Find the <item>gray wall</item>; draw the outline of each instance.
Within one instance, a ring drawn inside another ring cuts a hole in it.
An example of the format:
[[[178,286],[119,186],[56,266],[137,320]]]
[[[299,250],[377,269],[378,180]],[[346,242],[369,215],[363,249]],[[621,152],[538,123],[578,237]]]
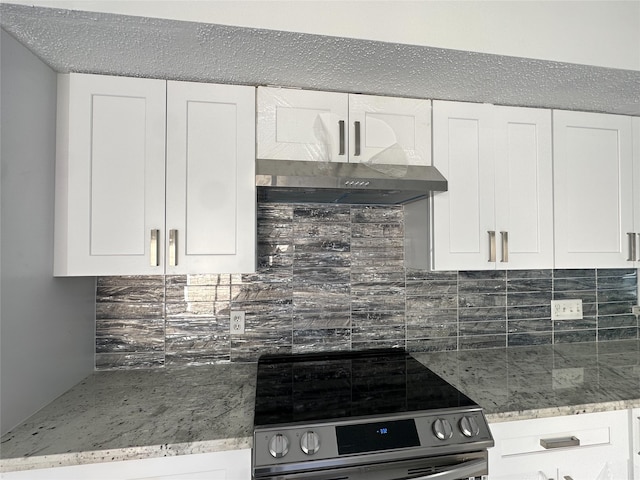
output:
[[[53,226],[56,94],[56,73],[2,30],[0,40],[0,95],[1,215],[0,230],[1,234],[0,377],[0,408],[1,430],[3,434],[45,405],[90,373],[94,363],[95,278],[53,279]]]

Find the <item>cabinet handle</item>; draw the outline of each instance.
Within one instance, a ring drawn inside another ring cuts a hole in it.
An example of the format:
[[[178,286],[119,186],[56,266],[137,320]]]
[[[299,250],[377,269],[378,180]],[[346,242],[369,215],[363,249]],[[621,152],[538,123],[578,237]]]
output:
[[[543,448],[548,449],[560,448],[567,447],[580,446],[580,440],[574,436],[564,437],[545,439],[540,439],[540,444]]]
[[[509,261],[508,242],[508,232],[504,231],[501,231],[502,247],[502,257],[501,262],[505,263]]]
[[[355,156],[360,156],[361,152],[361,134],[360,121],[356,121],[354,122],[355,130]]]
[[[494,231],[488,231],[489,237],[489,258],[488,262],[495,262],[496,260],[496,241],[495,236],[496,232]]]
[[[341,120],[337,123],[339,123],[339,155],[344,155],[345,153],[345,120]]]
[[[178,230],[172,228],[169,233],[169,266],[177,266],[177,250],[178,234]]]
[[[573,477],[569,476],[570,475],[565,475],[564,478],[564,480],[573,480]]]
[[[627,233],[629,241],[629,256],[627,260],[627,261],[631,261],[633,262],[637,260],[636,243],[636,233],[630,232],[628,233]]]
[[[159,266],[159,251],[158,247],[159,235],[159,229],[152,229],[150,236],[150,266],[155,267]]]

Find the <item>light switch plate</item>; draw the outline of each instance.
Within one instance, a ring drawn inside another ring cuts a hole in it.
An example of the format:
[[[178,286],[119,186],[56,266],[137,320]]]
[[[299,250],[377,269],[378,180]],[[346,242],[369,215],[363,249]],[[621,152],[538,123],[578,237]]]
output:
[[[572,299],[568,300],[551,300],[551,316],[552,320],[558,320],[581,319],[583,318],[582,301],[581,299]]]

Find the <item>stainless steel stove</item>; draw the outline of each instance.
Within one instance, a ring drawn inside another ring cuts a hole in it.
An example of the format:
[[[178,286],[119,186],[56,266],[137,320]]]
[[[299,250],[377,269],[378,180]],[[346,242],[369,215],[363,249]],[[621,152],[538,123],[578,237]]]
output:
[[[252,475],[255,480],[294,479],[321,480],[373,480],[412,479],[455,480],[481,477],[487,474],[487,450],[494,442],[481,407],[401,349],[358,351],[260,357],[258,365],[252,460]]]

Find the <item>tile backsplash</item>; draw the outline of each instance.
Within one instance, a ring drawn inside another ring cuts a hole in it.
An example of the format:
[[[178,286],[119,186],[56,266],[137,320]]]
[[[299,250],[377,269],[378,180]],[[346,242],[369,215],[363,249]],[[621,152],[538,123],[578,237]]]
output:
[[[96,297],[96,369],[175,366],[227,362],[253,362],[263,353],[350,349],[397,346],[413,351],[462,350],[498,347],[638,338],[638,320],[630,309],[637,301],[637,269],[616,269],[431,272],[404,268],[404,228],[402,207],[335,206],[299,204],[259,204],[258,209],[258,271],[254,274],[234,274],[98,277]],[[584,319],[551,321],[551,299],[582,299]],[[246,334],[229,335],[230,309],[246,311]]]

